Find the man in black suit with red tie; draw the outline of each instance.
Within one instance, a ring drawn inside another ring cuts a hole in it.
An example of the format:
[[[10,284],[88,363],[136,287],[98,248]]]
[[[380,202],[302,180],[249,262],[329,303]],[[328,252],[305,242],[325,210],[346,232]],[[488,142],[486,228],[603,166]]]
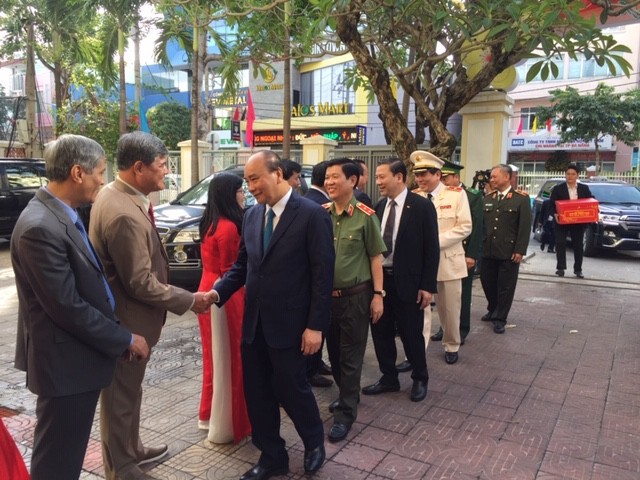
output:
[[[320,350],[322,334],[329,326],[335,256],[331,221],[325,210],[319,205],[299,196],[284,179],[279,157],[271,151],[260,151],[250,157],[244,171],[248,185],[258,204],[247,211],[244,218],[240,248],[236,262],[210,293],[212,300],[222,306],[236,290],[245,285],[245,306],[241,349],[246,400],[252,429],[252,442],[262,452],[258,464],[241,476],[241,480],[262,480],[289,472],[289,459],[284,440],[280,435],[280,404],[291,419],[304,444],[304,469],[307,474],[316,472],[325,460],[323,425],[315,398],[306,377],[306,358]]]
[[[380,161],[376,171],[376,183],[383,198],[374,208],[380,221],[387,252],[383,253],[384,303],[384,312],[379,321],[371,326],[373,342],[382,376],[375,384],[363,388],[362,394],[371,395],[399,390],[398,373],[395,364],[397,354],[395,341],[396,325],[408,360],[413,368],[412,374],[413,384],[410,396],[411,401],[421,401],[426,397],[428,377],[423,329],[423,310],[430,306],[432,294],[436,293],[439,258],[439,246],[437,216],[434,206],[430,201],[406,189],[407,168],[400,159],[394,157]]]
[[[558,223],[556,200],[573,200],[593,197],[592,193],[587,185],[578,182],[579,173],[578,168],[574,165],[569,165],[565,171],[565,177],[566,181],[557,185],[552,189],[550,197],[550,214],[554,216],[554,230],[556,238],[556,250],[557,264],[556,275],[562,277],[566,268],[566,243],[567,235],[571,236],[574,255],[574,273],[577,278],[584,278],[582,267],[584,251],[583,239],[585,228],[585,224],[577,224],[567,225]]]

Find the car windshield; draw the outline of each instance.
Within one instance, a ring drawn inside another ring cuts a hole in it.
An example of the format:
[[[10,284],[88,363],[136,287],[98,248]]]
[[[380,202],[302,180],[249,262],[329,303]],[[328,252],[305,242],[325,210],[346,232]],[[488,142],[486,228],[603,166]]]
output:
[[[640,205],[640,191],[632,185],[608,184],[593,184],[588,185],[595,198],[601,203],[634,204]]]

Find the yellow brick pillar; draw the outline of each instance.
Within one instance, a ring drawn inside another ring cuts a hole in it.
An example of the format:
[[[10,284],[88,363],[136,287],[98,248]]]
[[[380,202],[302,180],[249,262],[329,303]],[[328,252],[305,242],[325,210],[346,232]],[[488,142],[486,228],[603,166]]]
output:
[[[177,144],[180,150],[180,158],[181,178],[182,186],[181,191],[184,191],[192,186],[191,181],[191,173],[192,169],[191,164],[191,140],[185,140]],[[204,164],[202,160],[204,152],[211,152],[211,143],[200,140],[198,142],[198,156],[201,169]],[[214,172],[210,171],[203,171],[199,172],[198,177],[201,179]]]
[[[299,141],[303,148],[302,164],[314,165],[320,163],[320,162],[329,158],[329,153],[337,147],[338,142],[319,135],[306,138]]]
[[[459,111],[462,117],[461,164],[465,167],[461,174],[463,182],[467,185],[471,186],[475,172],[479,170],[484,170],[501,163],[506,163],[507,159],[509,118],[512,114],[513,99],[505,93],[500,91],[486,91],[480,93],[468,104]]]

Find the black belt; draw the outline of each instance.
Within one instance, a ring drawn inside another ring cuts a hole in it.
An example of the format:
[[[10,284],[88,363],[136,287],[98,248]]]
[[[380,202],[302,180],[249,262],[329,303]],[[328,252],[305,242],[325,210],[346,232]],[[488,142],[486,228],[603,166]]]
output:
[[[393,276],[393,268],[391,267],[383,267],[383,273],[390,276]]]
[[[340,289],[334,289],[332,292],[332,297],[344,297],[353,295],[367,291],[371,291],[371,282],[365,282],[356,285],[352,287]]]

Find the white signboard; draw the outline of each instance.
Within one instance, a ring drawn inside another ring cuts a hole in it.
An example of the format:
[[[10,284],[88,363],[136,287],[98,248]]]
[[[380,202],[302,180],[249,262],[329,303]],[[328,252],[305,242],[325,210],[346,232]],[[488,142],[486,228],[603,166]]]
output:
[[[595,145],[593,141],[578,141],[566,143],[562,143],[558,135],[535,135],[533,136],[518,136],[510,138],[509,151],[525,151],[548,150],[595,150]],[[612,137],[609,134],[599,141],[599,149],[604,150],[613,150],[613,144]]]

